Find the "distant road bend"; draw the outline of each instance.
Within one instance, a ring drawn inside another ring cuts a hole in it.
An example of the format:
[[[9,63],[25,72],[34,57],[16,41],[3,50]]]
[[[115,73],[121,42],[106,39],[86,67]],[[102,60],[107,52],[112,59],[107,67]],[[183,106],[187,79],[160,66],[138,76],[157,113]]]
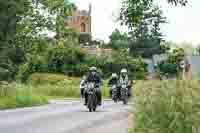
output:
[[[82,102],[78,101],[68,101],[61,100],[57,101],[51,101],[51,104],[44,106],[37,107],[27,108],[12,110],[0,111],[0,133],[128,133],[128,106],[122,105],[122,103],[118,103],[116,104],[111,101],[105,101],[103,105],[97,109],[97,112],[88,112],[88,108],[84,107]]]

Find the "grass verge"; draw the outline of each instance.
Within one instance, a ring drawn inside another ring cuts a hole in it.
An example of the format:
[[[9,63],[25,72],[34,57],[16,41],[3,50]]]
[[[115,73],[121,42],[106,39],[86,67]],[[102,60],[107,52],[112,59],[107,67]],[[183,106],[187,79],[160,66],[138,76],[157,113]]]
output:
[[[170,81],[149,81],[141,82],[137,84],[134,90],[134,97],[133,99],[135,104],[134,105],[132,113],[133,115],[133,122],[130,126],[132,127],[129,133],[199,133],[200,129],[200,124],[199,126],[200,120],[200,81],[178,81],[172,80]]]
[[[47,97],[33,93],[33,87],[26,85],[19,84],[13,83],[5,87],[4,85],[4,88],[0,87],[1,92],[0,95],[1,95],[0,100],[0,109],[7,109],[14,108],[25,107],[36,106],[46,104],[48,103],[48,101]]]
[[[53,99],[74,98],[80,98],[80,90],[79,86],[80,82],[80,78],[66,77],[68,76],[57,74],[47,74],[37,73],[30,76],[28,84],[12,83],[5,86],[5,85],[1,86],[0,84],[0,109],[16,108],[21,107],[25,107],[41,105],[46,104],[48,103],[48,99]],[[109,96],[109,92],[107,86],[107,81],[104,81],[104,83],[102,87],[102,94],[104,98],[108,98]]]

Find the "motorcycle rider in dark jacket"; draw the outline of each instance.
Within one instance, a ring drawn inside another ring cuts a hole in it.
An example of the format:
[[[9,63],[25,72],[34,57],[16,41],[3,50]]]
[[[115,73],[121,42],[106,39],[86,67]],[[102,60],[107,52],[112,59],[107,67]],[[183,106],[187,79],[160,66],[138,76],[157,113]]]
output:
[[[96,91],[97,89],[97,95],[96,93],[98,101],[98,105],[101,105],[102,99],[101,89],[100,86],[102,83],[100,75],[97,73],[97,68],[95,67],[91,67],[89,70],[89,74],[87,76],[85,80],[86,85],[88,83],[86,82],[91,82],[95,83]],[[88,98],[87,91],[85,91],[85,105],[87,105]]]
[[[108,86],[110,90],[109,89],[110,97],[112,97],[112,91],[111,87],[112,85],[116,85],[118,88],[118,77],[116,73],[113,73],[110,80],[109,79]]]

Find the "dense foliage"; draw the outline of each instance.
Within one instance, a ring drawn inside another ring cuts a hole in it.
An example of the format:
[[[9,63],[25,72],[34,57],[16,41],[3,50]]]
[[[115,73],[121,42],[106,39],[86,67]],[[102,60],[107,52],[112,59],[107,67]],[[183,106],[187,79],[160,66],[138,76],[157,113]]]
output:
[[[121,10],[120,16],[120,20],[122,20],[122,23],[128,25],[130,27],[134,27],[138,25],[141,21],[145,13],[145,8],[150,5],[151,5],[156,1],[154,0],[122,0],[123,4]],[[167,2],[171,3],[173,5],[180,5],[178,4],[185,6],[187,4],[188,0],[167,0]]]
[[[62,0],[58,1],[28,0],[23,0],[17,1],[12,0],[8,1],[0,1],[1,7],[0,12],[0,17],[1,21],[0,26],[0,80],[13,80],[17,73],[17,78],[22,77],[27,77],[31,73],[35,71],[48,71],[46,66],[43,65],[46,60],[47,50],[53,45],[63,41],[71,45],[71,44],[76,45],[78,41],[76,33],[69,29],[64,28],[64,15],[69,15],[72,7],[72,4],[65,0],[65,8]],[[56,36],[53,40],[48,38],[48,33],[52,33],[56,33]]]
[[[80,76],[84,74],[90,66],[94,65],[98,67],[103,77],[108,77],[113,72],[118,72],[122,67],[126,67],[130,72],[132,78],[145,78],[145,68],[142,59],[137,57],[151,57],[152,54],[165,52],[165,46],[164,48],[160,45],[162,40],[162,35],[160,31],[160,24],[164,23],[165,19],[158,7],[153,4],[151,0],[141,0],[137,1],[133,0],[125,0],[122,10],[121,16],[121,20],[132,28],[131,36],[132,40],[127,35],[116,30],[110,37],[110,44],[111,48],[118,50],[117,54],[115,53],[109,57],[92,57],[83,52],[78,45],[78,34],[70,29],[64,27],[64,18],[70,15],[75,6],[67,0],[20,0],[16,2],[15,0],[11,0],[7,1],[0,1],[1,6],[0,13],[0,80],[6,80],[10,81],[16,78],[25,82],[28,79],[29,75],[35,72],[53,72],[64,73],[71,76]],[[131,58],[126,51],[120,52],[121,49],[127,49],[130,45],[130,53],[137,58]],[[49,38],[47,33],[53,33],[55,34],[54,38]],[[182,4],[180,0],[171,0],[168,2],[173,3],[176,1]],[[138,17],[133,16],[135,12]]]
[[[178,74],[179,66],[180,61],[184,59],[185,54],[184,49],[180,48],[176,48],[178,49],[174,49],[171,53],[168,54],[168,59],[166,61],[162,61],[158,66],[159,73],[160,72],[162,73],[160,74],[164,74],[177,75]]]
[[[67,47],[63,44],[59,44],[49,48],[48,49],[48,50],[43,53],[31,56],[29,60],[24,64],[20,66],[17,78],[23,81],[25,81],[28,79],[29,75],[35,72],[44,72],[59,73],[63,73],[69,76],[74,76],[78,77],[83,75],[87,73],[88,69],[92,66],[96,66],[99,70],[99,71],[103,78],[107,78],[114,72],[119,73],[122,68],[126,68],[130,71],[129,72],[131,78],[144,79],[145,77],[145,66],[142,60],[143,59],[135,59],[129,56],[127,52],[123,51],[121,51],[113,52],[113,55],[107,56],[96,56],[87,54],[86,52],[81,50],[80,47],[76,46],[69,46]]]
[[[164,41],[163,35],[161,31],[161,25],[166,23],[167,22],[160,7],[156,4],[155,0],[123,0],[120,17],[121,23],[126,25],[129,27],[131,36],[130,50],[130,54],[133,56],[141,56],[145,58],[151,58],[153,54],[158,54],[165,53],[168,48],[167,46],[163,45],[162,45],[165,40]],[[185,0],[168,0],[168,2],[174,5],[176,5],[180,4],[184,6],[188,2]]]
[[[130,46],[130,51],[131,55],[136,56],[141,56],[145,58],[150,58],[153,56],[151,55],[165,53],[167,48],[165,45],[162,45],[164,40],[163,35],[161,31],[161,25],[165,23],[166,23],[166,19],[163,15],[162,10],[159,9],[159,7],[152,4],[148,5],[144,8],[144,13],[142,18],[138,25],[133,27],[132,32],[131,31],[132,38]]]
[[[128,49],[129,47],[129,40],[130,40],[127,34],[126,33],[122,33],[117,29],[115,29],[112,33],[109,38],[110,38],[110,41],[108,45],[112,48],[116,50],[123,49]]]

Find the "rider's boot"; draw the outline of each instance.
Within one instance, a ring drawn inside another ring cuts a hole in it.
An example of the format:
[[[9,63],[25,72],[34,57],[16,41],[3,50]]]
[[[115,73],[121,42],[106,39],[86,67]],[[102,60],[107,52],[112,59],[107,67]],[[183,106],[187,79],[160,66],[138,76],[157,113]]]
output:
[[[87,99],[85,97],[84,104],[85,105],[87,105]]]
[[[102,97],[101,92],[97,92],[99,93],[98,96],[99,97],[98,100],[98,105],[101,106],[102,104]]]
[[[87,105],[88,99],[86,92],[85,95],[84,105]]]

